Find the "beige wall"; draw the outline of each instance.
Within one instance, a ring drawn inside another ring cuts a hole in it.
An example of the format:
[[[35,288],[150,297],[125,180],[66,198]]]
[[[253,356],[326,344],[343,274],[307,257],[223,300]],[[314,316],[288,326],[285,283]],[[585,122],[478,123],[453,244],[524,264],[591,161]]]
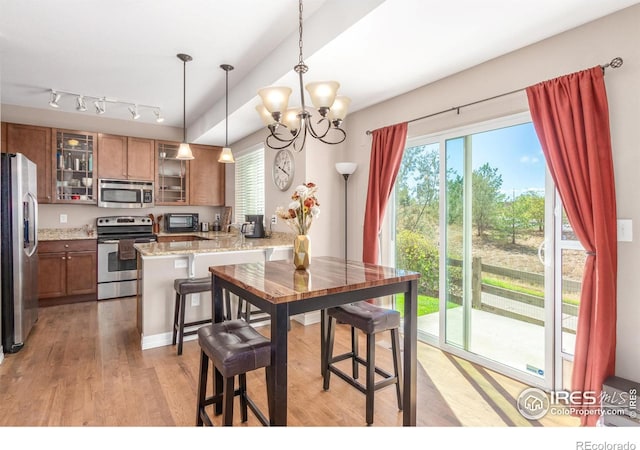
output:
[[[344,180],[335,170],[334,164],[339,161],[343,151],[343,144],[332,146],[324,145],[310,139],[306,145],[306,149],[299,153],[293,152],[296,168],[293,184],[288,191],[283,192],[276,188],[272,181],[272,165],[276,151],[269,148],[265,148],[265,223],[269,220],[278,206],[287,206],[291,201],[291,195],[296,186],[308,182],[315,182],[318,186],[318,199],[321,209],[320,217],[313,223],[310,233],[311,247],[311,254],[317,256],[339,256],[343,254],[343,207],[343,189]],[[233,144],[234,154],[240,154],[244,151],[263,144],[267,131],[261,130]],[[226,205],[234,205],[234,165],[228,165],[226,169]],[[279,220],[273,231],[291,232],[286,224]]]
[[[350,115],[346,121],[348,132],[346,156],[360,164],[358,170],[349,182],[350,228],[349,254],[361,258],[363,215],[366,196],[371,139],[364,132],[531,85],[541,81],[609,62],[615,56],[624,58],[623,68],[606,70],[606,82],[610,111],[613,152],[616,181],[618,217],[640,221],[640,204],[636,199],[639,186],[640,152],[638,148],[637,128],[640,123],[640,43],[640,4],[615,14],[478,66],[456,75]],[[640,236],[637,230],[633,242],[619,242],[618,291],[617,375],[638,381],[640,377],[640,337],[637,332],[640,315],[640,278],[637,273],[640,262]],[[409,128],[409,138],[466,124],[527,110],[526,95],[521,93],[463,109],[460,114],[450,113],[412,124]],[[325,205],[342,205],[340,197],[325,198]],[[640,229],[640,222],[636,222],[636,230]]]

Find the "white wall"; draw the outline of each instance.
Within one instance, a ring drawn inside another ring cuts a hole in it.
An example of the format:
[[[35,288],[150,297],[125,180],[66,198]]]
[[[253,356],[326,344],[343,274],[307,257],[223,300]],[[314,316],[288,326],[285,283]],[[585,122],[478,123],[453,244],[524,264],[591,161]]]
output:
[[[618,217],[635,220],[637,230],[640,226],[640,203],[635,199],[639,190],[640,152],[637,145],[640,114],[640,5],[637,5],[612,15],[478,66],[458,74],[348,116],[346,123],[348,132],[346,157],[359,163],[358,170],[349,182],[349,200],[352,225],[349,234],[349,255],[362,258],[362,228],[367,186],[371,139],[364,132],[528,86],[542,81],[609,62],[613,57],[620,56],[625,60],[621,68],[607,70],[605,79],[608,93],[616,184]],[[640,381],[640,337],[637,332],[640,315],[640,278],[636,275],[640,262],[640,236],[637,232],[633,242],[619,242],[618,289],[617,375]],[[462,109],[459,116],[454,112],[411,124],[409,128],[409,138],[466,124],[527,110],[526,94],[521,93]],[[340,197],[324,197],[324,205],[341,204]]]

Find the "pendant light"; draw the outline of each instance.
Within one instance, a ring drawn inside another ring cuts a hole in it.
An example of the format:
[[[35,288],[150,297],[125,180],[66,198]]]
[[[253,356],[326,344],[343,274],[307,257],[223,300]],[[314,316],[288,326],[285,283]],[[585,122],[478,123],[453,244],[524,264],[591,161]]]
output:
[[[223,163],[234,163],[235,161],[231,150],[228,143],[228,96],[229,98],[228,89],[228,78],[229,72],[235,68],[228,64],[224,64],[220,66],[226,73],[226,85],[225,92],[226,98],[225,121],[225,147],[223,148],[220,156],[218,162]]]
[[[192,60],[192,56],[185,54],[181,53],[176,55],[183,63],[183,141],[180,145],[175,159],[185,160],[189,160],[194,159],[190,146],[187,142],[186,135],[186,63]]]

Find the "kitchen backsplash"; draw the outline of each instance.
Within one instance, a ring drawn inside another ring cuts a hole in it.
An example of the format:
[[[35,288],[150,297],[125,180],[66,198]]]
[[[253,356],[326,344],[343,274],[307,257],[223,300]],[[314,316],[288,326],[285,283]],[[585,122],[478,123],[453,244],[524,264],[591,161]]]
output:
[[[53,204],[41,204],[38,211],[39,219],[39,228],[81,228],[87,224],[95,225],[96,217],[123,215],[146,216],[151,213],[155,217],[170,212],[178,212],[199,213],[199,221],[212,222],[215,220],[215,213],[222,214],[223,207],[187,206],[158,206],[153,208],[135,209],[97,208],[97,206],[85,205]],[[60,223],[60,215],[66,215],[66,223]]]

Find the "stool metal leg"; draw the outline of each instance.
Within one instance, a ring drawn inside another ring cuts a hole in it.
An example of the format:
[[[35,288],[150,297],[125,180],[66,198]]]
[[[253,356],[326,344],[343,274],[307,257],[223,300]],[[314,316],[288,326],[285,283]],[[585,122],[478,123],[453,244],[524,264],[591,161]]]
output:
[[[204,417],[208,423],[206,424],[210,426],[212,425],[207,416],[204,412],[206,395],[206,386],[207,384],[209,360],[207,355],[202,350],[200,361],[200,366],[198,382],[198,394],[196,418],[196,426],[203,426],[203,419]]]
[[[353,355],[352,360],[352,364],[353,378],[358,380],[359,376],[359,365],[357,360],[359,353],[359,347],[358,332],[355,327],[351,327],[351,342]]]
[[[180,309],[179,322],[178,339],[178,343],[177,354],[182,355],[183,344],[184,334],[185,312],[186,306],[186,295],[180,295]]]
[[[368,426],[373,423],[374,408],[375,380],[375,334],[367,334],[366,339],[367,353],[366,376],[366,421]]]
[[[229,291],[225,289],[224,293],[225,301],[225,310],[226,308],[225,314],[226,320],[232,320],[231,314],[231,310],[230,293]]]
[[[234,377],[229,377],[224,379],[223,396],[223,410],[222,414],[223,418],[223,426],[232,426],[233,418],[234,387]]]
[[[248,418],[247,395],[246,372],[238,375],[239,381],[239,389],[241,417],[242,423],[247,422]]]
[[[400,359],[400,351],[399,336],[398,329],[390,329],[392,340],[392,349],[394,370],[394,374],[397,378],[396,383],[396,388],[398,407],[401,412],[403,408],[402,395],[403,378],[402,375],[402,367]]]
[[[180,299],[180,295],[176,292],[175,300],[174,313],[173,329],[172,336],[172,345],[176,345],[177,333],[178,326],[179,312],[180,310],[179,305]]]

